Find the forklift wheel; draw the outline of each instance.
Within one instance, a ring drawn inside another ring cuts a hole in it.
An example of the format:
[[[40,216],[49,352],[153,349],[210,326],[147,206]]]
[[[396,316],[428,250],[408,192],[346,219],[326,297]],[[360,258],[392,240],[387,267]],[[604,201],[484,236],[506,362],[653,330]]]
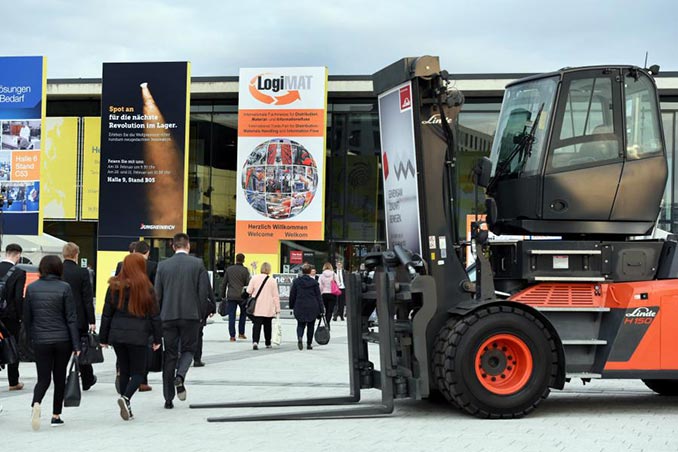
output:
[[[450,323],[441,329],[435,348],[435,374],[438,388],[451,401],[468,413],[483,418],[518,418],[530,413],[547,397],[556,380],[558,365],[558,360],[555,341],[546,327],[541,321],[522,309],[510,306],[491,306],[472,313],[458,320],[450,327]]]
[[[642,380],[648,388],[660,395],[665,396],[678,396],[678,380],[662,379],[657,379],[649,380],[645,379],[647,380]]]

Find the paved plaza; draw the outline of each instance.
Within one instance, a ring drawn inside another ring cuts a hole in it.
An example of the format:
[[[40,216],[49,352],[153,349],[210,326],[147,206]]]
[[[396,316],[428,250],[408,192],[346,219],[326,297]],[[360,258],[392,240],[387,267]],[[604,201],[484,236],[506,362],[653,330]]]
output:
[[[273,412],[278,408],[202,410],[189,409],[189,403],[348,395],[347,357],[345,324],[339,322],[332,331],[333,337],[329,345],[302,352],[297,350],[293,320],[283,320],[284,342],[278,349],[253,351],[248,341],[228,342],[227,324],[219,318],[205,329],[205,368],[191,368],[187,380],[188,402],[175,401],[175,410],[164,410],[160,373],[149,374],[153,392],[136,394],[132,402],[135,419],[126,423],[119,418],[114,385],[114,353],[106,349],[106,363],[94,366],[100,382],[84,394],[80,408],[64,408],[62,417],[66,424],[59,428],[50,428],[51,389],[43,402],[43,426],[39,432],[32,432],[30,424],[30,404],[35,378],[34,365],[21,365],[22,381],[27,385],[23,391],[8,393],[5,372],[0,373],[0,403],[5,406],[0,418],[2,450],[13,451],[217,451],[492,451],[678,451],[678,398],[665,398],[654,395],[639,381],[595,381],[585,386],[578,382],[567,385],[564,391],[556,391],[530,416],[522,420],[484,421],[469,417],[447,406],[421,401],[399,401],[394,415],[381,418],[334,420],[236,423],[206,423],[206,417],[246,413]],[[366,403],[379,401],[379,391],[363,392]]]

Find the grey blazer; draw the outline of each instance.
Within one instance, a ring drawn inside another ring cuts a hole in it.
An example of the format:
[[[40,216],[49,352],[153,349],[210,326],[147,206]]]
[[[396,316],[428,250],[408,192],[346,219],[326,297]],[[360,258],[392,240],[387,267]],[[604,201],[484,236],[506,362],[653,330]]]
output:
[[[208,301],[210,294],[209,279],[205,268],[201,260],[183,253],[175,253],[175,255],[159,263],[155,280],[155,289],[161,311],[160,316],[162,321],[181,320],[194,320],[199,321],[204,317],[208,307]]]

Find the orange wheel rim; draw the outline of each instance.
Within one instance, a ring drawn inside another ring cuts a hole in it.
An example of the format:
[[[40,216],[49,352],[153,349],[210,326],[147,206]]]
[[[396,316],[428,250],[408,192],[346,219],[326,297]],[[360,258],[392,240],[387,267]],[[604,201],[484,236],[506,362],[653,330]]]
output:
[[[490,337],[477,349],[475,360],[475,369],[477,378],[484,388],[497,395],[511,395],[523,389],[532,375],[533,369],[532,355],[529,348],[523,340],[512,334],[498,334]]]

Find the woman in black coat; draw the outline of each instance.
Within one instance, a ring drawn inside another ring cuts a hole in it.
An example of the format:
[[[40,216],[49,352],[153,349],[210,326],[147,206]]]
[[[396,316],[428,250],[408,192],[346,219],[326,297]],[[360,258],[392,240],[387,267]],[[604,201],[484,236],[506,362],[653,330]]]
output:
[[[153,337],[153,351],[157,350],[160,346],[162,335],[158,304],[151,284],[146,272],[146,260],[140,253],[133,253],[125,257],[120,274],[110,279],[106,295],[100,330],[100,343],[113,345],[120,371],[119,382],[120,396],[118,403],[122,420],[128,420],[133,417],[130,404],[130,400],[144,379],[147,370],[148,344],[149,337]]]
[[[297,328],[298,346],[299,350],[303,350],[303,336],[305,328],[307,333],[307,349],[311,351],[315,324],[315,320],[321,316],[324,308],[319,286],[317,281],[311,275],[312,266],[306,263],[302,265],[302,276],[295,279],[290,290],[289,305],[294,311],[294,315],[298,323]]]
[[[63,422],[60,417],[62,411],[68,362],[73,353],[79,354],[80,346],[75,303],[69,284],[61,280],[63,265],[59,257],[55,255],[47,255],[41,259],[39,266],[40,278],[27,287],[24,303],[24,313],[23,322],[34,350],[38,381],[35,387],[32,405],[32,426],[34,430],[40,429],[41,403],[52,379],[54,380],[54,385],[52,426],[61,426]]]

